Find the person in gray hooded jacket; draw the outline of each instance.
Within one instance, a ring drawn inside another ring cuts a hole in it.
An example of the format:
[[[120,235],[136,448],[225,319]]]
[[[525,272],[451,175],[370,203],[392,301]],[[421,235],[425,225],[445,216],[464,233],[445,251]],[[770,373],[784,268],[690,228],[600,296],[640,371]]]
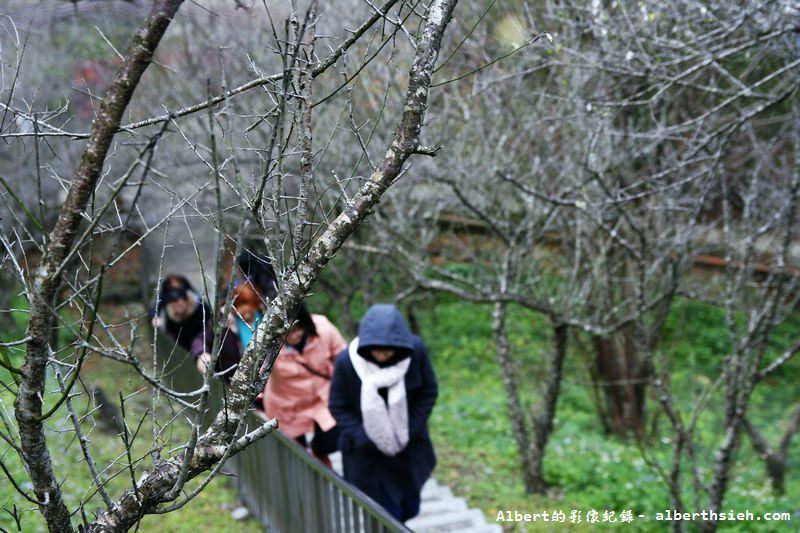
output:
[[[395,305],[378,304],[371,307],[361,320],[358,337],[336,357],[329,398],[329,408],[340,428],[339,447],[343,457],[344,477],[379,503],[399,520],[405,521],[419,514],[421,488],[435,467],[436,458],[426,424],[438,395],[437,384],[426,348],[419,337],[412,334]]]

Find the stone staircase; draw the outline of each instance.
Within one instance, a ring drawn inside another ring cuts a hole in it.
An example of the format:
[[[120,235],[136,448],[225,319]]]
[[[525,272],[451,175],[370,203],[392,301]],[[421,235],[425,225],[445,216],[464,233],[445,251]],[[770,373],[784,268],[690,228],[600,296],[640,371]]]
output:
[[[420,514],[407,522],[405,525],[417,533],[444,533],[448,532],[469,533],[502,533],[501,525],[488,523],[482,511],[469,508],[464,498],[456,497],[449,487],[440,484],[431,477],[422,488]],[[330,456],[334,471],[342,475],[342,462],[341,455],[338,451]]]

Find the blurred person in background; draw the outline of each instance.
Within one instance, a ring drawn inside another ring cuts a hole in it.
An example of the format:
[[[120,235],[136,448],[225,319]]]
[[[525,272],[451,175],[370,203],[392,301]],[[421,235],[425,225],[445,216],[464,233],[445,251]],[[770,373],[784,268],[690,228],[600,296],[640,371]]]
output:
[[[229,287],[224,287],[220,298],[225,302],[229,289],[234,291],[226,325],[222,333],[219,350],[220,352],[214,372],[221,373],[225,383],[229,382],[243,354],[262,318],[265,316],[269,303],[277,294],[275,273],[268,258],[259,254],[246,250],[237,257],[236,263],[242,276]],[[211,360],[210,356],[197,359],[198,372],[203,373]],[[256,408],[264,410],[259,399],[254,404]]]
[[[267,257],[245,249],[237,258],[237,264],[244,277],[249,280],[264,299],[264,307],[262,310],[266,308],[266,303],[274,299],[277,294],[277,278],[270,261]]]
[[[210,361],[213,342],[213,319],[210,307],[184,276],[173,274],[169,274],[163,279],[160,285],[156,300],[151,309],[150,313],[153,326],[166,334],[178,345],[188,352],[196,361],[199,369],[203,361]]]

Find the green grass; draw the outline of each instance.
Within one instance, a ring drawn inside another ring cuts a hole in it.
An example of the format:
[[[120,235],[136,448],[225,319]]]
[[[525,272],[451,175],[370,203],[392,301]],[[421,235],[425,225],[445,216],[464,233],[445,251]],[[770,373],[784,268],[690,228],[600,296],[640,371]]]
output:
[[[552,487],[545,496],[528,495],[524,491],[516,447],[506,413],[505,396],[495,360],[490,328],[490,308],[441,298],[436,305],[419,312],[425,340],[430,350],[440,385],[440,398],[429,423],[440,461],[435,475],[469,500],[470,505],[482,508],[491,522],[500,510],[533,512],[579,509],[585,515],[588,510],[632,510],[636,521],[623,527],[630,531],[668,531],[668,523],[638,519],[638,513],[651,517],[670,507],[667,489],[654,470],[647,465],[636,445],[604,434],[599,424],[581,355],[570,351],[553,434],[545,458],[545,474]],[[670,351],[673,385],[683,406],[690,404],[700,385],[710,382],[718,371],[720,358],[728,346],[720,310],[696,302],[680,301],[667,326],[663,349]],[[794,442],[787,478],[787,494],[781,498],[772,495],[764,473],[764,465],[744,439],[724,508],[750,510],[756,514],[768,511],[798,511],[800,486],[795,473],[800,465],[800,442]],[[509,336],[520,371],[520,384],[526,404],[536,403],[549,341],[548,325],[538,316],[516,308],[510,313]],[[760,388],[753,399],[753,419],[774,440],[780,425],[770,421],[785,421],[800,392],[800,384],[787,378],[798,373],[796,361],[782,373],[786,376]],[[718,397],[701,420],[701,461],[707,468],[720,435],[720,403]],[[648,455],[668,467],[672,444],[667,438],[667,421],[661,420],[662,434],[648,446]],[[740,522],[720,528],[724,531],[794,531],[792,524],[768,525],[762,522]],[[587,530],[611,526],[602,522],[593,526],[564,524],[568,529]],[[527,523],[528,531],[551,531],[551,526]],[[521,526],[506,526],[510,530],[522,530]],[[795,339],[800,328],[795,323],[794,331]],[[704,470],[706,481],[711,476]]]

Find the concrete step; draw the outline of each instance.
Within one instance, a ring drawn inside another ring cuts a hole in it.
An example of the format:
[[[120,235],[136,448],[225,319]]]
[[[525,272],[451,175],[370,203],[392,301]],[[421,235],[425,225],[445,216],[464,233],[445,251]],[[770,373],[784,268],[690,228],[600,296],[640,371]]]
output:
[[[406,526],[418,533],[432,533],[459,532],[488,525],[483,514],[480,510],[473,509],[469,509],[464,511],[457,511],[441,513],[433,515],[416,517],[406,522]]]
[[[431,477],[427,480],[423,486],[423,492],[427,486],[428,490],[432,490],[441,486],[435,479]]]
[[[437,500],[423,500],[421,503],[419,516],[427,516],[435,514],[440,514],[450,512],[463,511],[469,509],[469,508],[466,502],[463,498],[455,497],[454,498]]]
[[[475,527],[464,530],[459,531],[459,533],[502,533],[503,531],[502,527],[498,524],[486,524],[484,525]]]
[[[449,487],[436,484],[427,484],[422,488],[421,497],[422,501],[431,500],[437,500],[450,499],[454,497],[452,492]]]

